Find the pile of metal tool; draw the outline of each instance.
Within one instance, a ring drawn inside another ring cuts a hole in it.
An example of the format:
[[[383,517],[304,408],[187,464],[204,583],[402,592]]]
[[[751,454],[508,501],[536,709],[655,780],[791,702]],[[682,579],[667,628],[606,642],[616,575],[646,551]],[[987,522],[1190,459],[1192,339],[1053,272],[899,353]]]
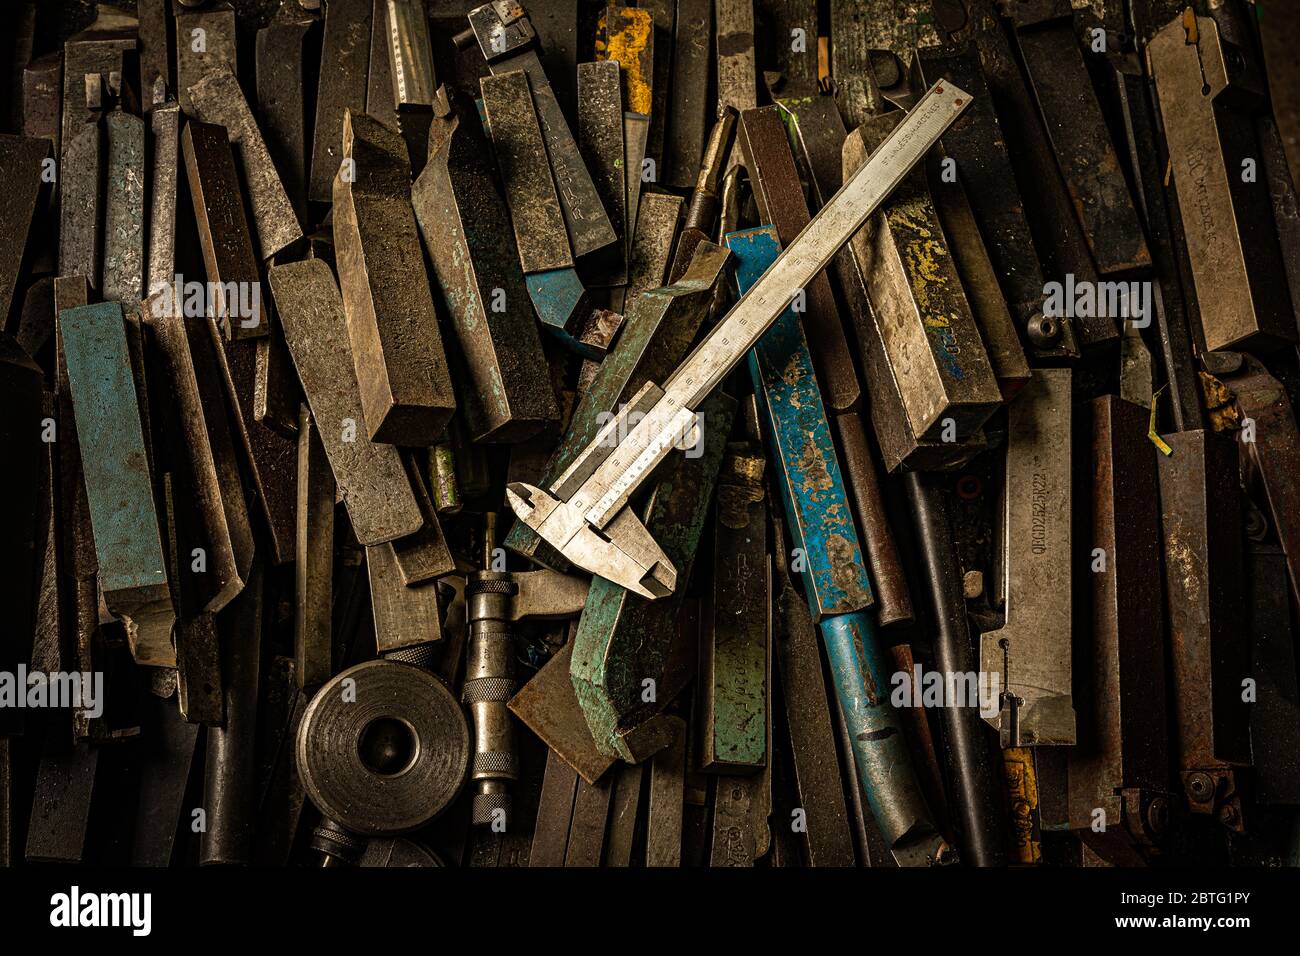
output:
[[[26,1],[7,13],[0,153],[0,608],[0,863],[436,866],[802,866],[1295,864],[1300,853],[1300,714],[1294,624],[1300,596],[1300,437],[1295,420],[1300,304],[1300,210],[1292,177],[1297,129],[1278,128],[1269,91],[1274,0],[639,0],[631,7],[594,0],[140,0],[132,4]]]

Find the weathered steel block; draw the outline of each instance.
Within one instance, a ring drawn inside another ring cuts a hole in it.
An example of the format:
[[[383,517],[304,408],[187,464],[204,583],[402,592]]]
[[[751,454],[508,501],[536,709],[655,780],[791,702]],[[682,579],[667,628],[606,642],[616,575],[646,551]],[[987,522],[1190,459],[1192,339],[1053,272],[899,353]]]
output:
[[[343,158],[353,162],[351,183],[346,166],[335,179],[333,223],[339,276],[368,435],[372,441],[406,445],[431,445],[437,441],[457,405],[421,253],[418,233],[410,198],[410,168],[402,138],[369,116],[348,112],[343,126]]]
[[[508,211],[494,181],[487,156],[490,149],[469,103],[457,100],[453,127],[416,182],[412,194],[415,213],[444,298],[450,311],[472,387],[462,393],[471,440],[516,443],[559,421],[559,412],[550,383],[549,372],[515,250],[510,242]]]
[[[369,547],[417,532],[424,521],[409,483],[397,448],[369,441],[364,437],[360,393],[348,343],[348,329],[338,288],[326,263],[314,259],[272,267],[268,277],[277,303],[288,346],[308,400],[320,438],[359,542]]]

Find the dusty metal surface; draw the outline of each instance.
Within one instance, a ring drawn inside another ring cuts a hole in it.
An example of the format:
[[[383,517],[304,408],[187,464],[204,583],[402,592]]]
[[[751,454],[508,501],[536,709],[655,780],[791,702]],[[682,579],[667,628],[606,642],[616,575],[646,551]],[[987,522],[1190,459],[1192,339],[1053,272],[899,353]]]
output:
[[[373,0],[369,44],[370,48],[365,103],[365,112],[387,127],[397,132],[401,132],[394,95],[393,58],[391,53],[387,9],[387,0]]]
[[[790,585],[787,570],[787,551],[778,513],[773,511],[773,554],[776,567],[776,598],[774,626],[774,648],[780,675],[781,694],[791,743],[791,757],[799,807],[804,810],[808,826],[800,841],[809,866],[852,866],[856,857],[842,788],[840,762],[836,749],[815,627],[806,603]]]
[[[1070,823],[1094,853],[1114,864],[1141,863],[1141,851],[1164,836],[1169,817],[1169,771],[1163,604],[1159,577],[1150,572],[1160,564],[1161,539],[1158,516],[1149,505],[1159,497],[1155,457],[1147,437],[1148,410],[1110,395],[1091,402],[1092,485],[1091,546],[1103,552],[1104,568],[1092,575],[1092,625],[1087,634],[1091,644],[1079,656],[1087,662],[1076,688],[1078,744],[1071,752],[1068,778]],[[1104,829],[1095,827],[1100,810]]]
[[[380,654],[415,646],[441,639],[442,631],[437,582],[432,581],[410,584],[405,583],[390,543],[367,547],[366,559],[377,648]]]
[[[541,124],[548,158],[562,207],[573,256],[580,257],[613,243],[618,239],[601,203],[550,81],[533,44],[536,35],[523,10],[515,5],[510,24],[502,24],[495,4],[486,4],[469,12],[470,25],[492,73],[497,76],[520,70],[526,73],[536,112]]]
[[[211,318],[219,322],[226,340],[242,340],[269,335],[269,325],[261,308],[261,290],[258,265],[254,256],[237,171],[223,126],[190,120],[181,135],[181,144],[208,280],[213,286]]]
[[[1128,69],[1116,68],[1115,79],[1128,144],[1130,168],[1134,170],[1136,202],[1143,219],[1153,264],[1153,309],[1158,331],[1160,356],[1170,395],[1175,430],[1189,430],[1200,426],[1202,417],[1197,372],[1192,356],[1192,339],[1188,324],[1187,304],[1179,278],[1168,202],[1163,179],[1165,169],[1158,147],[1158,120],[1152,103],[1150,80]]]
[[[877,445],[886,471],[893,472],[904,466],[929,470],[944,470],[958,467],[985,447],[983,436],[978,433],[966,442],[946,442],[919,438],[912,433],[901,389],[887,357],[881,328],[868,295],[865,267],[851,241],[834,259],[837,278],[849,304],[849,316],[859,348]],[[843,154],[843,168],[846,174],[856,170],[864,157],[859,137],[845,139]]]
[[[169,39],[171,3],[166,0],[137,0],[136,9],[138,24],[139,89],[141,93],[141,109],[143,113],[150,113],[154,105],[151,94],[160,79],[165,90],[175,90]]]
[[[1180,779],[1193,813],[1215,814],[1232,829],[1242,826],[1235,767],[1249,763],[1248,706],[1241,699],[1241,679],[1249,670],[1249,633],[1243,629],[1245,591],[1242,577],[1241,502],[1236,445],[1230,436],[1199,429],[1161,436],[1173,453],[1158,460],[1164,555],[1175,739],[1172,749]]]
[[[411,457],[406,456],[407,474],[423,519],[423,526],[412,535],[401,537],[387,543],[405,585],[412,586],[452,573],[456,566],[435,505]]]
[[[847,127],[854,129],[871,115],[880,111],[884,105],[873,70],[871,51],[877,46],[869,35],[867,19],[871,11],[855,0],[832,0],[829,6],[830,24],[830,71],[836,99]]]
[[[101,290],[104,300],[121,302],[126,309],[138,305],[144,293],[145,180],[146,140],[144,120],[117,109],[104,118],[106,182],[104,202],[104,236]]]
[[[153,160],[149,191],[149,219],[146,280],[147,295],[151,296],[171,286],[174,281],[176,260],[175,237],[180,165],[179,137],[180,127],[180,109],[174,100],[168,99],[154,104],[150,116]]]
[[[1003,528],[1005,622],[1001,628],[980,634],[980,671],[1004,675],[999,714],[984,718],[1001,733],[1003,747],[1074,744],[1076,736],[1071,679],[1072,598],[1070,581],[1073,564],[1071,519],[1072,481],[1070,431],[1073,418],[1072,375],[1070,369],[1038,369],[1009,409]]]
[[[302,397],[283,338],[278,319],[272,308],[269,312],[270,334],[257,340],[255,355],[254,395],[253,404],[255,420],[287,437],[297,438],[298,408]]]
[[[208,576],[205,580],[205,609],[215,614],[244,588],[251,565],[255,544],[230,426],[227,418],[219,363],[205,318],[191,320],[162,308],[161,299],[147,301],[145,322],[152,331],[162,373],[162,383],[167,389],[184,442],[183,454],[189,486],[197,497],[199,522],[208,551]]]
[[[573,649],[571,640],[523,685],[509,703],[510,711],[551,748],[551,758],[557,758],[588,782],[596,782],[614,764],[615,758],[601,753],[597,748],[578,701],[569,675]],[[547,778],[551,777],[550,764],[553,760],[548,761]],[[557,769],[558,778],[563,779],[565,775]],[[562,830],[567,834],[567,819]]]
[[[619,769],[610,803],[610,810],[602,865],[612,867],[626,867],[630,865],[639,810],[642,779],[645,769],[643,765],[624,764]]]
[[[299,415],[297,478],[297,516],[295,562],[294,674],[299,690],[312,690],[333,676],[331,618],[335,523],[334,519],[337,485],[325,453],[318,427],[307,405],[302,404]]]
[[[1106,274],[1150,266],[1150,255],[1100,105],[1092,89],[1084,54],[1075,33],[1075,21],[1067,8],[1064,16],[1037,19],[1030,23],[1017,19],[1017,40],[1058,165],[1099,273]]]
[[[58,739],[58,732],[52,729],[46,734],[46,741],[35,786],[24,857],[29,862],[80,863],[83,859],[100,754],[98,749],[83,742],[66,749]]]
[[[579,779],[574,800],[573,811],[564,863],[565,867],[598,867],[605,853],[605,833],[610,810],[614,774],[605,779],[594,784]]]
[[[551,177],[540,122],[532,107],[532,97],[527,76],[522,70],[483,78],[481,82],[484,107],[509,207],[522,269],[528,273],[568,267],[573,264],[558,193]]]
[[[27,137],[43,137],[51,143],[54,157],[61,157],[61,115],[63,68],[63,59],[61,53],[56,52],[33,58],[22,70],[22,100],[23,114],[20,132]]]
[[[266,334],[268,324],[260,304],[261,286],[247,231],[230,148],[223,127],[190,120],[182,134],[182,146],[210,284],[216,283],[207,328],[218,347],[217,354],[230,406],[252,470],[255,490],[271,534],[274,564],[293,560],[296,443],[256,420],[255,400],[257,343],[247,337]]]
[[[85,77],[89,75],[98,78],[94,82],[99,83],[115,72],[119,74],[123,72],[124,54],[137,48],[136,38],[123,29],[115,28],[97,30],[92,28],[70,39],[64,46],[63,58],[62,111],[61,127],[58,142],[62,150],[61,164],[67,172],[77,168],[68,152],[73,141],[94,110],[104,108],[100,102],[91,103],[88,99]]]
[[[697,686],[700,702],[698,711],[701,769],[721,773],[743,773],[767,766],[768,678],[771,631],[771,582],[767,556],[766,507],[763,474],[765,458],[756,447],[734,444],[726,451],[719,474],[713,548],[714,556],[712,598],[705,603]]]
[[[487,156],[490,146],[480,131],[471,105],[457,95],[454,126],[417,180],[412,193],[415,212],[468,371],[469,387],[459,393],[471,440],[510,443],[521,441],[559,422],[559,413],[527,291],[510,238],[508,211],[495,185]]]
[[[59,275],[64,276],[85,276],[92,288],[98,288],[101,257],[101,239],[98,227],[103,203],[99,182],[102,169],[101,134],[97,117],[84,125],[73,127],[63,141],[63,167],[68,174],[63,178],[60,189],[60,218]]]
[[[397,448],[372,442],[365,438],[359,386],[356,381],[342,301],[329,267],[318,259],[272,267],[269,280],[284,327],[287,342],[354,532],[362,545],[372,546],[417,532],[424,522],[417,502],[410,489]]]
[[[545,769],[534,828],[528,863],[529,867],[559,867],[564,865],[578,779],[577,773],[560,758],[556,752],[548,748]]]
[[[237,48],[237,24],[235,12],[229,3],[216,3],[207,8],[175,11],[176,67],[176,83],[175,92],[182,111],[190,118],[197,115],[190,91],[191,87],[202,80],[206,75],[227,65],[233,72],[238,69]]]
[[[342,169],[334,182],[334,232],[339,279],[369,439],[391,444],[430,445],[436,442],[457,405],[435,313],[409,194],[410,168],[400,136],[366,115],[348,112],[344,124],[344,158],[355,163],[355,179],[349,182]]]
[[[1286,26],[1272,0],[860,0],[139,0],[19,0],[1,49],[0,168],[11,182],[0,204],[0,536],[19,564],[0,584],[0,857],[88,864],[418,867],[1158,866],[1294,864],[1300,706],[1291,616],[1300,600],[1296,338],[1300,335],[1300,208],[1288,169]],[[18,670],[102,674],[104,707],[10,708],[3,676]],[[147,638],[113,577],[151,539],[158,572]],[[128,462],[115,503],[140,503],[155,529],[104,551],[103,484]],[[115,349],[73,349],[78,315],[117,308]],[[128,430],[86,424],[86,367],[109,368],[97,417],[133,409]],[[873,244],[881,223],[918,255],[885,269]],[[925,216],[874,224],[919,189]]]
[[[49,143],[42,139],[0,135],[0,173],[7,187],[0,201],[0,220],[3,224],[4,235],[0,235],[0,327],[5,324],[11,312],[28,235],[40,199],[43,161],[49,156]]]
[[[673,743],[654,757],[650,770],[646,863],[647,867],[678,867],[682,861],[684,776],[685,772],[687,727],[679,717],[673,720]]]
[[[646,290],[658,288],[677,279],[667,277],[668,265],[681,218],[683,204],[681,198],[668,194],[655,193],[646,195],[640,205],[628,265],[628,278],[623,305],[625,312],[630,312],[638,297]]]
[[[238,146],[237,153],[243,174],[242,180],[252,209],[254,230],[260,259],[264,261],[302,237],[302,230],[266,144],[233,72],[216,68],[188,89],[194,111],[205,122],[224,126],[232,144]]]
[[[813,93],[818,88],[818,5],[816,0],[779,0],[775,2],[761,0],[756,6],[756,15],[765,25],[770,34],[763,37],[763,48],[770,52],[770,61],[781,75],[781,93],[788,96],[796,92]]]
[[[919,439],[962,441],[970,437],[1001,404],[1001,393],[968,301],[932,201],[923,170],[915,170],[876,216],[852,239],[853,251],[868,279],[867,285],[887,358],[899,385],[911,430]],[[871,154],[897,124],[896,112],[865,123],[846,140],[845,153]]]
[[[591,172],[595,188],[610,219],[618,240],[599,254],[598,261],[592,264],[584,263],[584,271],[588,284],[617,286],[627,281],[627,234],[635,224],[628,221],[623,124],[623,101],[619,64],[608,59],[578,65],[577,80],[579,102],[578,119],[578,144],[584,160]]]
[[[1194,42],[1189,42],[1189,28],[1182,19],[1171,22],[1150,41],[1149,56],[1166,138],[1199,311],[1202,338],[1207,350],[1238,347],[1263,348],[1296,340],[1296,325],[1285,287],[1264,277],[1282,273],[1282,262],[1267,197],[1262,190],[1238,189],[1236,181],[1253,139],[1248,113],[1234,109],[1232,103],[1243,99],[1249,109],[1252,91],[1235,83],[1215,21],[1207,17],[1195,17]]]
[[[305,111],[305,67],[306,47],[320,19],[302,9],[295,0],[284,0],[270,24],[258,31],[255,49],[256,93],[260,131],[283,186],[300,222],[306,221],[308,147]]]
[[[1009,310],[965,190],[958,180],[947,181],[942,171],[944,157],[935,152],[927,165],[927,180],[936,213],[961,282],[1004,401],[1011,399],[1030,378],[1030,368],[1016,326]]]
[[[736,140],[744,155],[761,221],[774,225],[782,245],[790,244],[811,219],[780,113],[775,106],[741,112]],[[804,290],[805,300],[801,317],[826,402],[836,412],[850,409],[860,401],[861,393],[827,274],[821,271]]]
[[[740,111],[757,107],[757,85],[753,4],[748,0],[717,0],[714,6],[716,46],[716,81],[718,102]]]
[[[1041,309],[1044,282],[1009,155],[1007,145],[981,63],[979,49],[973,44],[959,53],[947,54],[938,50],[925,50],[918,55],[918,66],[927,79],[940,75],[947,76],[972,93],[974,100],[970,111],[949,130],[942,141],[947,155],[961,158],[956,167],[1013,317],[1018,328],[1024,328]]]
[[[711,72],[712,22],[712,3],[707,0],[677,0],[671,64],[670,114],[663,157],[664,169],[661,180],[665,186],[688,188],[694,184],[703,152],[710,119],[707,96]]]
[[[361,112],[365,110],[372,11],[372,0],[334,0],[326,9],[320,76],[317,94],[307,199],[328,202],[332,199],[332,185],[343,159],[343,130],[345,113],[349,111]]]

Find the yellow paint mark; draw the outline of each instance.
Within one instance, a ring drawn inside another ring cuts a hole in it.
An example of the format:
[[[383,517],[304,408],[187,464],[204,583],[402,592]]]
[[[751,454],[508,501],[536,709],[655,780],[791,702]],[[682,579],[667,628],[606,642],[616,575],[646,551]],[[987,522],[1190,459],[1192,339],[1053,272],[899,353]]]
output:
[[[1199,371],[1199,382],[1203,399],[1213,430],[1218,432],[1235,430],[1240,427],[1241,413],[1235,403],[1235,393],[1214,376],[1204,371]]]
[[[598,20],[599,36],[595,45],[596,59],[619,62],[625,110],[649,115],[651,111],[652,95],[652,68],[651,57],[645,55],[648,47],[653,51],[653,21],[648,11],[624,7],[608,7]],[[612,33],[606,19],[612,15],[620,26]]]
[[[1034,754],[1032,748],[1008,748],[1002,752],[1005,789],[1011,816],[1011,829],[1009,850],[1011,864],[1036,865],[1041,860],[1039,793],[1034,764]]]
[[[1158,411],[1158,398],[1167,386],[1161,386],[1152,397],[1149,424],[1148,437],[1160,452],[1167,457],[1172,455],[1173,451],[1157,432],[1156,427],[1156,419]]]

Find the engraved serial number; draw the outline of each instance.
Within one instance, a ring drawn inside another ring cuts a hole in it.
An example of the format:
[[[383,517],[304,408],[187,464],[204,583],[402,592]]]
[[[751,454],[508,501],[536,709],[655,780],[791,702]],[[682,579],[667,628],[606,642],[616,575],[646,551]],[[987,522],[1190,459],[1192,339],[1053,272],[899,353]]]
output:
[[[1047,527],[1048,523],[1047,504],[1047,496],[1048,484],[1046,475],[1039,473],[1034,473],[1032,477],[1031,508],[1031,550],[1033,554],[1038,555],[1044,554],[1047,550]]]

